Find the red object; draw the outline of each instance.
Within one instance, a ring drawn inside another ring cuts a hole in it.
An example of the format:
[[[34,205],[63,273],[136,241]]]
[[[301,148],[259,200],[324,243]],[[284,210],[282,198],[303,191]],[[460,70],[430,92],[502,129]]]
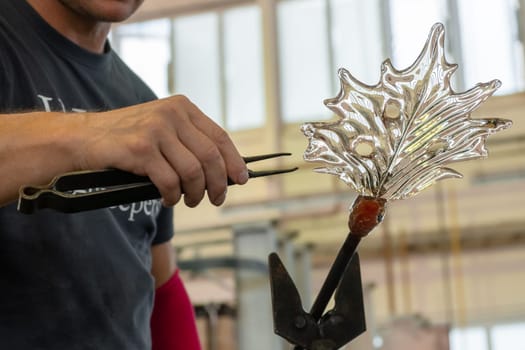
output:
[[[154,306],[150,324],[151,328],[152,346],[152,350],[201,350],[201,347],[196,326],[194,310],[186,290],[177,270],[168,281],[156,289]]]
[[[348,226],[351,234],[361,237],[365,237],[371,231],[382,221],[385,213],[386,200],[379,197],[373,197],[363,196],[359,195],[355,200],[352,206],[350,215],[349,216]]]

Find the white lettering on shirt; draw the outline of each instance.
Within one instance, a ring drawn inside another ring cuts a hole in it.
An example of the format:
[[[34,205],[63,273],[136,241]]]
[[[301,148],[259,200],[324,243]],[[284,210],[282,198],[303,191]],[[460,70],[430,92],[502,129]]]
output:
[[[45,111],[47,112],[58,111],[66,112],[67,108],[62,100],[63,99],[50,97],[39,94],[37,94],[37,96],[41,101]],[[72,107],[71,110],[73,112],[86,112],[86,110],[84,109]]]

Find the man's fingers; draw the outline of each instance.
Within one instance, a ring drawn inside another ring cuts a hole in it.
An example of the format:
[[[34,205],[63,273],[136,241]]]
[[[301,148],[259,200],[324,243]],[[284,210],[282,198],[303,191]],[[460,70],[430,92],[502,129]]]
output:
[[[164,154],[179,176],[181,180],[181,186],[184,197],[185,204],[190,207],[194,207],[198,205],[204,197],[206,188],[206,178],[201,164],[194,154],[181,144],[181,147],[177,147],[177,154],[175,155],[171,152],[165,152]]]
[[[222,204],[227,187],[227,176],[225,164],[222,155],[216,145],[203,133],[190,123],[179,129],[178,137],[183,144],[195,157],[199,161],[205,180],[205,188],[211,203],[218,205]],[[169,159],[173,158],[173,162],[177,163],[177,155],[170,152]]]
[[[178,203],[182,195],[181,185],[179,176],[177,174],[167,161],[159,154],[157,161],[151,161],[151,168],[147,172],[149,177],[161,194],[163,205],[168,206],[173,206]]]
[[[227,176],[238,184],[245,184],[248,180],[248,173],[246,165],[226,131],[216,124],[203,113],[203,112],[190,102],[191,106],[189,109],[189,117],[193,125],[211,140],[212,143],[216,146],[223,158],[226,170]]]
[[[157,133],[157,151],[149,155],[147,163],[145,167],[145,172],[156,186],[161,194],[165,205],[168,206],[175,205],[183,195],[186,206],[194,207],[200,203],[205,193],[206,186],[204,173],[199,160],[182,144],[173,130],[167,128],[162,132]]]

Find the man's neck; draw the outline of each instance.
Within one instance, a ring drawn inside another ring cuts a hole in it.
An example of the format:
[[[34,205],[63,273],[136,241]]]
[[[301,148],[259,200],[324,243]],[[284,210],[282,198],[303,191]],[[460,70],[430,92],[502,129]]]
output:
[[[110,29],[110,23],[106,22],[100,22],[86,17],[68,8],[58,1],[26,0],[42,17],[50,25],[56,30],[73,42],[89,51],[97,53],[103,53],[105,42]]]

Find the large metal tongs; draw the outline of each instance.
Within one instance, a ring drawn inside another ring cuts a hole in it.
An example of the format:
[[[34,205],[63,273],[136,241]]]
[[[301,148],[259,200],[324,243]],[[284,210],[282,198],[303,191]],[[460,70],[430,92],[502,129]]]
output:
[[[44,186],[23,186],[19,192],[18,211],[26,214],[30,214],[40,209],[49,208],[65,213],[72,213],[130,203],[140,201],[160,198],[161,196],[158,190],[147,176],[142,176],[116,169],[93,170],[67,173],[57,176],[48,184]],[[253,178],[286,173],[296,171],[296,168],[256,171],[248,170],[249,178]],[[275,153],[242,158],[246,163],[250,163],[268,159],[291,155],[291,153]],[[234,185],[233,181],[228,178],[228,185]]]
[[[359,259],[357,248],[361,238],[367,235],[383,218],[385,201],[380,198],[365,197],[359,196],[354,203],[349,219],[349,233],[330,269],[309,313],[303,309],[301,300],[297,289],[277,254],[272,252],[269,257],[270,281],[272,297],[274,332],[295,345],[295,350],[336,350],[361,334],[366,330],[365,314],[362,290]],[[324,312],[333,294],[335,303],[334,309]]]

